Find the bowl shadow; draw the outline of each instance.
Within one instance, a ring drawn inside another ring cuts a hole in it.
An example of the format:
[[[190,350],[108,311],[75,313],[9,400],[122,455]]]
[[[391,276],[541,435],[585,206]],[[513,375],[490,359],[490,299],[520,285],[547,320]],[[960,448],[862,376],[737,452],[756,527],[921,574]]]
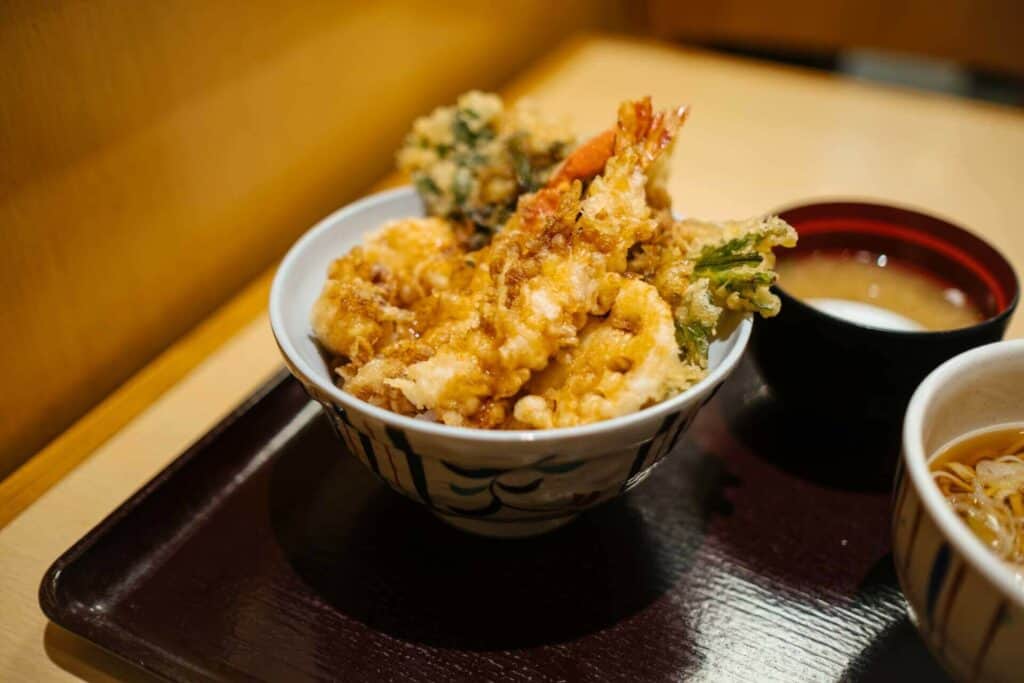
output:
[[[845,441],[821,425],[807,424],[808,419],[778,402],[764,386],[750,360],[743,362],[695,424],[692,441],[722,463],[727,482],[725,506],[732,512],[714,517],[708,533],[724,553],[740,562],[774,590],[801,593],[809,588],[837,596],[851,596],[879,558],[889,552],[889,495],[896,459],[874,450],[866,453],[862,450],[877,434],[858,442]]]
[[[687,569],[699,547],[699,532],[688,550],[667,549],[644,519],[652,512],[643,506],[643,489],[590,511],[565,527],[532,539],[487,539],[456,530],[432,516],[423,506],[401,497],[373,478],[357,460],[340,450],[325,424],[309,429],[302,443],[274,463],[269,482],[270,521],[279,546],[297,577],[332,610],[391,636],[436,647],[475,650],[505,650],[565,642],[613,626],[657,601]],[[708,515],[719,496],[709,494]]]
[[[900,424],[885,424],[867,420],[860,415],[823,416],[809,413],[779,398],[762,380],[755,364],[748,357],[737,370],[735,380],[727,385],[728,394],[722,402],[724,417],[732,434],[752,452],[793,476],[830,488],[863,493],[887,493],[891,490],[900,448]]]

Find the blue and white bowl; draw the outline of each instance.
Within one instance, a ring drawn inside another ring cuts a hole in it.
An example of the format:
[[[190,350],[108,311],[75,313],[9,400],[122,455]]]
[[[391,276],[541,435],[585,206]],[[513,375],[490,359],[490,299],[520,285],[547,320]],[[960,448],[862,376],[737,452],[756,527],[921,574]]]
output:
[[[711,344],[708,376],[682,394],[636,413],[584,426],[536,431],[499,431],[454,427],[399,415],[369,404],[337,388],[312,339],[310,313],[324,283],[329,264],[389,220],[424,215],[424,208],[412,188],[402,188],[365,198],[327,217],[303,236],[286,255],[274,279],[270,300],[272,330],[290,371],[325,410],[346,448],[392,489],[429,507],[433,512],[456,527],[488,536],[518,537],[546,532],[567,523],[582,511],[620,495],[646,478],[655,464],[672,451],[697,414],[740,360],[750,336],[751,321],[745,318],[726,339]]]
[[[894,489],[893,554],[900,583],[919,631],[937,658],[958,680],[1015,681],[1024,676],[1024,583],[976,537],[958,517],[935,485],[929,470],[929,460],[951,442],[976,430],[1024,422],[1024,339],[985,345],[954,357],[933,371],[916,390],[909,404],[904,425],[903,454]]]

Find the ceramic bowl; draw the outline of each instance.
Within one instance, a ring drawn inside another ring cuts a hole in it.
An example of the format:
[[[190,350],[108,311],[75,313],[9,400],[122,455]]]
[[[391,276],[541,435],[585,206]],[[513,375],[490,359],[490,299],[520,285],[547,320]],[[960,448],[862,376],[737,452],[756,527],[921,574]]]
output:
[[[981,323],[965,328],[942,331],[896,331],[853,322],[823,312],[787,292],[783,282],[775,288],[782,301],[782,312],[775,318],[756,321],[751,350],[765,380],[782,400],[802,411],[846,420],[855,415],[859,425],[866,420],[896,432],[911,394],[929,372],[949,358],[968,349],[1001,339],[1019,298],[1017,279],[1011,266],[997,250],[973,234],[940,218],[893,206],[852,202],[832,202],[804,205],[779,212],[799,232],[797,249],[780,251],[779,260],[799,258],[814,252],[867,252],[884,255],[963,292],[986,317]]]
[[[1024,584],[1017,580],[1011,570],[982,544],[952,510],[931,478],[927,462],[946,445],[971,432],[1004,424],[1024,422],[1024,339],[986,345],[954,357],[930,374],[911,397],[904,424],[902,467],[898,470],[894,494],[893,529],[893,555],[899,580],[917,626],[934,654],[958,680],[1019,681],[1024,665]]]
[[[322,405],[346,448],[395,491],[423,504],[446,521],[462,529],[490,536],[530,536],[559,527],[586,509],[620,495],[647,477],[654,465],[671,452],[696,415],[737,364],[749,340],[751,321],[745,318],[726,339],[712,343],[706,378],[678,396],[633,414],[578,427],[533,431],[496,431],[454,427],[402,416],[366,403],[337,388],[311,337],[310,312],[324,282],[328,265],[362,240],[363,236],[389,220],[425,214],[419,198],[411,188],[402,188],[365,198],[329,216],[298,240],[283,260],[272,285],[269,309],[273,332],[288,367],[312,397]]]

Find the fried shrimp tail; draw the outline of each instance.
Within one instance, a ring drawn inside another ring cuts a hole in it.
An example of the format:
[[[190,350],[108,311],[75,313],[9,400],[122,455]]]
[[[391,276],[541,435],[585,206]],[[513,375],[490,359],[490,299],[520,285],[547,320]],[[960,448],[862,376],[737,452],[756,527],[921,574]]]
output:
[[[609,129],[589,140],[577,148],[569,155],[547,183],[547,187],[552,188],[575,180],[588,181],[603,171],[604,167],[608,160],[615,152],[616,129]]]

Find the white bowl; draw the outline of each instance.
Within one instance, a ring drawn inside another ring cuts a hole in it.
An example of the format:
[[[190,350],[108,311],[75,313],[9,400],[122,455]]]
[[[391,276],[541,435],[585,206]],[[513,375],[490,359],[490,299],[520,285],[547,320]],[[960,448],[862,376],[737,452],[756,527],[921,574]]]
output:
[[[950,443],[974,431],[1024,421],[1024,339],[986,345],[958,355],[937,368],[922,382],[910,401],[904,424],[902,463],[897,475],[894,496],[893,553],[899,580],[917,626],[935,655],[957,679],[1008,681],[1024,678],[1024,584],[1019,583],[1011,570],[982,544],[952,510],[934,483],[927,461]]]
[[[426,505],[445,520],[462,529],[493,536],[527,536],[551,530],[573,519],[579,512],[621,494],[644,479],[656,463],[669,453],[702,407],[739,361],[750,337],[751,321],[745,318],[726,339],[711,344],[708,374],[704,379],[681,394],[636,413],[578,427],[543,430],[496,431],[454,427],[399,415],[369,404],[337,388],[313,341],[309,315],[324,283],[329,264],[388,220],[424,215],[424,208],[412,188],[402,188],[368,197],[331,214],[299,239],[286,255],[274,279],[270,299],[270,315],[273,332],[290,371],[326,411],[345,446],[391,488]]]

